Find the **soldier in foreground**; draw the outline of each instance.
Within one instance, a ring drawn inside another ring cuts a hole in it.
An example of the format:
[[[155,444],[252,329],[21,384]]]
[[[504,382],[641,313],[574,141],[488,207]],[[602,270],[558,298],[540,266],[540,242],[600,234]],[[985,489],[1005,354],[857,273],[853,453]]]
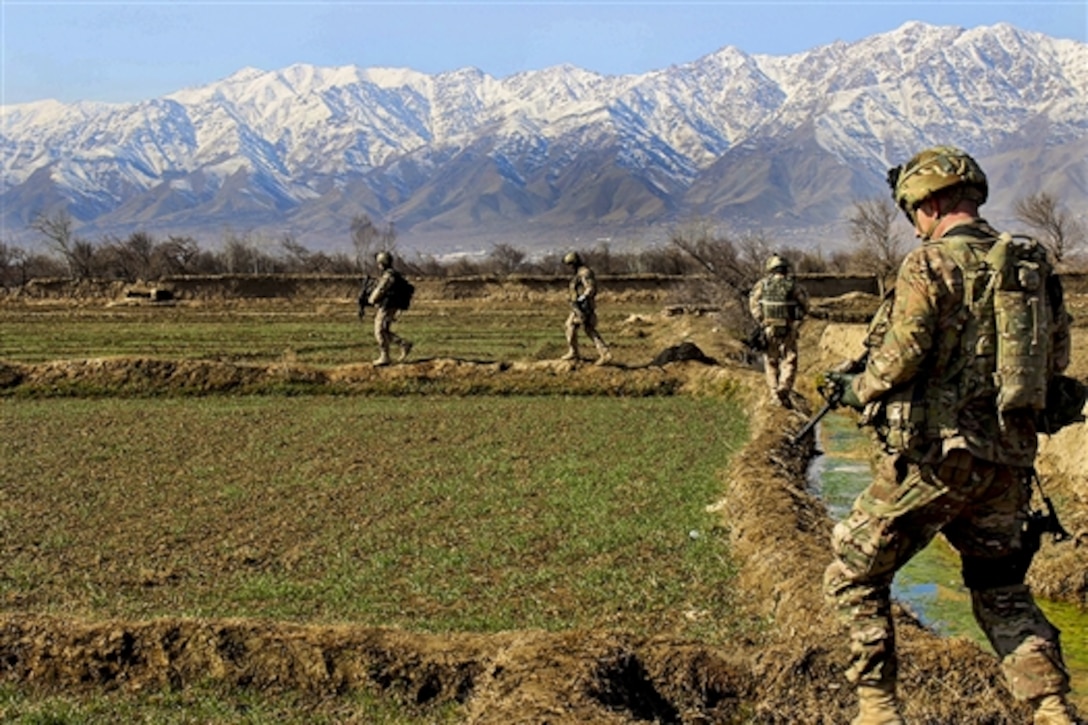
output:
[[[882,338],[872,347],[861,373],[827,372],[841,391],[843,403],[863,412],[862,423],[872,426],[883,449],[873,480],[832,534],[835,557],[825,574],[825,593],[850,627],[851,664],[845,675],[856,687],[860,706],[854,725],[892,725],[903,722],[896,695],[897,665],[889,590],[895,573],[941,531],[961,555],[964,584],[970,589],[974,616],[995,650],[1012,695],[1031,704],[1037,725],[1071,725],[1075,721],[1065,698],[1070,686],[1057,631],[1040,611],[1024,579],[1041,538],[1031,506],[1037,447],[1037,420],[1045,407],[1046,383],[1069,363],[1069,322],[1057,276],[1052,273],[1042,249],[1028,240],[1020,251],[1032,257],[1007,276],[1000,273],[1016,255],[1013,238],[997,233],[977,212],[988,196],[988,181],[974,159],[959,149],[941,146],[923,151],[888,173],[895,201],[908,217],[923,244],[908,254],[900,267]],[[1000,327],[1013,333],[998,336],[996,325],[1013,317],[1026,324]],[[1001,297],[1003,287],[1021,296]],[[1015,305],[1029,299],[1033,311]]]
[[[766,344],[764,363],[766,378],[771,394],[783,406],[792,407],[790,396],[795,381],[798,357],[798,334],[801,323],[808,312],[809,302],[806,290],[799,284],[791,273],[788,261],[779,255],[773,255],[765,262],[766,275],[755,284],[749,296],[749,311],[761,328]]]
[[[584,326],[585,333],[595,344],[598,354],[597,365],[603,365],[611,360],[611,354],[607,345],[597,330],[597,318],[595,304],[597,285],[594,273],[584,262],[578,252],[568,252],[563,259],[563,263],[574,269],[574,275],[569,284],[569,296],[571,311],[566,322],[565,328],[568,351],[561,359],[566,360],[579,360],[578,329]]]
[[[391,343],[395,343],[401,348],[400,360],[405,360],[414,344],[392,332],[392,326],[400,311],[407,308],[411,297],[411,287],[400,273],[393,268],[393,257],[388,251],[378,252],[375,258],[380,274],[377,282],[367,299],[367,303],[376,307],[374,326],[374,333],[379,349],[379,357],[372,362],[376,367],[390,364],[389,352]]]

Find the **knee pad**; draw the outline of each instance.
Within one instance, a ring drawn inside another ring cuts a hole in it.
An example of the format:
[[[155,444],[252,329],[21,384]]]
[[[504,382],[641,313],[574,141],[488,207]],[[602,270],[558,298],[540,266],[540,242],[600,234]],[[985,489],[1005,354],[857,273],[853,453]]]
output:
[[[964,585],[969,589],[978,591],[1019,585],[1023,583],[1035,552],[1022,551],[1014,554],[998,558],[989,558],[962,556],[962,574]]]

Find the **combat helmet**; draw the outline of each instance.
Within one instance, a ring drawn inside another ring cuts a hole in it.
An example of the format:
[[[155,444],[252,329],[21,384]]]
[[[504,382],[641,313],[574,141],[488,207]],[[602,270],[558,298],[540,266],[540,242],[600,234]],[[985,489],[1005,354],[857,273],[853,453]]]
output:
[[[375,261],[380,269],[389,269],[392,265],[392,255],[386,251],[379,251],[375,257]]]
[[[963,195],[981,205],[986,201],[988,194],[988,183],[985,175],[975,160],[965,152],[952,146],[937,146],[919,152],[907,162],[888,171],[887,180],[892,191],[895,202],[913,224],[913,212],[924,200],[941,191],[958,188]]]
[[[571,251],[567,253],[562,260],[564,264],[573,266],[577,266],[582,264],[582,260],[580,255],[576,252]]]
[[[766,259],[765,270],[768,273],[779,271],[787,273],[789,269],[789,261],[782,256],[775,254]]]

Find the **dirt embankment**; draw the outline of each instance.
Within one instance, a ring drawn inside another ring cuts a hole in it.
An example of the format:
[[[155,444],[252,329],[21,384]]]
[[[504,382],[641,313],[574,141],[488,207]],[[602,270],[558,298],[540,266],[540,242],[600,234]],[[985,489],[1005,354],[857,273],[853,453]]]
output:
[[[149,281],[126,282],[117,280],[53,278],[34,279],[17,288],[0,288],[0,299],[87,301],[94,300],[165,302],[180,300],[308,299],[355,299],[361,288],[362,275],[300,274],[219,274],[215,275],[181,275]],[[512,274],[453,277],[412,277],[418,299],[438,300],[477,299],[530,301],[562,298],[568,291],[569,276]],[[638,274],[600,275],[603,301],[614,298],[661,300],[677,289],[690,289],[703,283],[698,275]],[[865,275],[809,274],[801,276],[813,296],[832,297],[852,292],[876,292],[876,278]]]

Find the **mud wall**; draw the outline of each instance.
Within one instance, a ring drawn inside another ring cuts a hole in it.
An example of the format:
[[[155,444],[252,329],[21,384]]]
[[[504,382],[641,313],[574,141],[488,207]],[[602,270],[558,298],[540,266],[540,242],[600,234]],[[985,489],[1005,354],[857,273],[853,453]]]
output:
[[[1088,294],[1088,273],[1064,273],[1059,276],[1061,276],[1063,287],[1068,294]]]
[[[165,277],[156,281],[131,283],[115,280],[44,278],[31,280],[22,287],[5,291],[6,297],[20,299],[110,299],[134,298],[196,300],[283,298],[322,299],[355,299],[361,287],[361,278],[353,275],[192,275]],[[552,298],[567,291],[569,277],[511,275],[438,278],[412,278],[417,290],[417,299],[456,299],[493,298],[527,300]],[[599,276],[602,297],[616,296],[656,299],[700,280],[698,277],[646,274],[632,275]],[[811,297],[835,297],[852,292],[878,293],[876,280],[868,275],[798,275]]]

